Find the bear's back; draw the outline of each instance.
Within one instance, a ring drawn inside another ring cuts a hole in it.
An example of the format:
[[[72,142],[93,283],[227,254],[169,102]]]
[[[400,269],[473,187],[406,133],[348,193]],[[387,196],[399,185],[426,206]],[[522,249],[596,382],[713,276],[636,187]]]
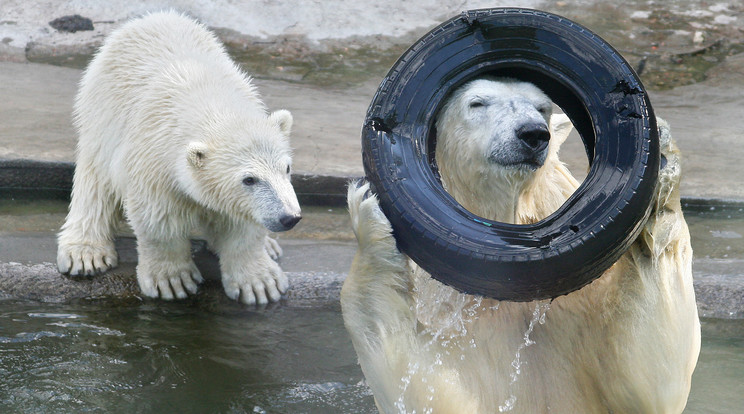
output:
[[[125,24],[109,36],[86,70],[81,85],[80,95],[97,93],[90,88],[103,88],[114,94],[127,93],[132,94],[125,101],[137,97],[139,88],[151,89],[159,83],[183,83],[189,76],[194,77],[186,68],[203,67],[203,72],[214,78],[235,78],[241,81],[245,78],[226,53],[221,43],[205,26],[186,16],[173,11],[168,11],[150,14]]]
[[[230,58],[217,38],[201,24],[186,16],[173,11],[150,14],[125,24],[109,36],[84,73],[75,102],[74,122],[79,131],[78,158],[91,158],[97,169],[112,177],[121,192],[127,186],[123,171],[144,170],[160,170],[164,180],[181,160],[183,148],[190,141],[201,138],[202,127],[216,123],[215,116],[222,114],[239,114],[243,116],[264,115],[265,109],[254,86]]]
[[[221,44],[212,33],[201,24],[184,15],[171,11],[150,14],[140,19],[132,20],[110,35],[101,49],[98,58],[106,63],[110,69],[121,68],[136,72],[144,70],[144,75],[150,75],[165,62],[187,59],[196,59],[211,63],[232,65]]]

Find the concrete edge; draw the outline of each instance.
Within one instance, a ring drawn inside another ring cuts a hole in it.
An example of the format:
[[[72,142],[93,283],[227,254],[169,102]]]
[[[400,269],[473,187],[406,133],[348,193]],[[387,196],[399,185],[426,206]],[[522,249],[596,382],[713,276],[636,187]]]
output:
[[[46,261],[25,263],[0,260],[0,299],[27,300],[50,303],[66,303],[79,300],[148,300],[141,294],[136,277],[136,238],[125,236],[116,238],[116,246],[120,261],[117,267],[102,274],[91,276],[69,276],[60,274],[55,263]],[[291,288],[282,297],[281,302],[289,306],[311,306],[321,303],[338,302],[341,286],[347,274],[336,271],[322,270],[302,271],[295,266],[285,272],[291,282]],[[191,241],[192,257],[204,280],[196,295],[191,295],[188,300],[192,300],[239,304],[227,298],[222,287],[219,260],[208,248],[205,240],[195,239]],[[288,259],[292,259],[284,256],[279,262]],[[293,245],[294,251],[298,247]]]
[[[135,274],[134,264],[125,264],[118,268],[101,275],[93,277],[71,277],[59,274],[54,263],[23,264],[14,262],[5,263],[0,262],[0,299],[30,301],[49,303],[68,303],[83,300],[149,300],[141,294]],[[282,296],[280,303],[286,306],[299,307],[313,306],[338,302],[342,285],[346,275],[326,272],[319,280],[317,272],[284,272],[291,281],[290,290]],[[189,297],[186,301],[200,301],[224,303],[242,307],[243,305],[230,299],[225,295],[219,279],[208,278],[200,285],[198,293]],[[197,261],[198,267],[204,264]]]
[[[58,274],[55,264],[49,263],[28,264],[0,262],[0,298],[19,300],[28,300],[51,303],[65,303],[80,300],[129,300],[146,300],[141,294],[136,280],[134,263],[127,263],[104,274],[93,277],[71,277]],[[337,303],[346,274],[324,272],[320,275],[316,272],[286,272],[292,283],[290,290],[284,295],[281,301],[285,306],[315,306],[319,304]],[[740,289],[728,287],[724,284],[695,279],[694,286],[699,315],[703,318],[728,319],[744,319],[744,304],[740,299],[743,293]],[[224,295],[219,278],[217,259],[211,256],[195,254],[195,262],[200,269],[205,270],[205,282],[200,286],[199,293],[185,300],[195,300],[226,303],[243,306],[230,300]]]
[[[695,277],[693,281],[698,312],[701,318],[729,319],[744,319],[744,287],[741,282],[742,278],[738,277],[731,281],[719,280],[709,280],[706,278]]]
[[[26,159],[0,159],[0,194],[22,195],[34,198],[68,198],[72,187],[72,180],[75,166],[73,162],[42,161]],[[349,181],[360,177],[323,175],[303,173],[292,175],[292,183],[299,200],[303,204],[317,206],[328,206],[337,207],[346,205],[346,192]],[[698,210],[706,210],[712,207],[727,209],[744,209],[744,200],[732,198],[708,198],[692,196],[682,196],[681,201],[682,205],[685,209]]]
[[[68,198],[72,187],[72,182],[75,164],[71,162],[63,162],[43,161],[24,159],[0,159],[0,195],[25,196],[32,198]],[[349,181],[357,177],[347,176],[332,176],[312,174],[292,174],[292,182],[299,200],[302,204],[338,207],[346,205],[346,187]]]

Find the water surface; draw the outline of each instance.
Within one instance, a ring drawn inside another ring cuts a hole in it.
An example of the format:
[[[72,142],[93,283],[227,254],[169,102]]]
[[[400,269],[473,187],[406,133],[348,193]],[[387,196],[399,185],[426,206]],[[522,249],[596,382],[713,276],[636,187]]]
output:
[[[10,412],[39,413],[237,413],[250,412],[285,413],[373,413],[372,396],[365,385],[350,342],[344,330],[339,307],[333,304],[305,308],[281,305],[262,311],[249,311],[238,305],[213,306],[199,303],[109,302],[86,301],[64,305],[4,300],[0,304],[0,405]]]

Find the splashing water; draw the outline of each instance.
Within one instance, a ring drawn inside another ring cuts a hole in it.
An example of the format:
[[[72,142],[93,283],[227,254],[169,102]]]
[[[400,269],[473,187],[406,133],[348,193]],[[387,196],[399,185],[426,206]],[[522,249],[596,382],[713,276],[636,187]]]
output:
[[[398,399],[394,404],[399,413],[404,414],[408,414],[404,399],[405,393],[412,380],[413,376],[415,375],[418,370],[418,364],[413,363],[409,362],[405,376],[401,378],[401,383],[399,387],[401,391],[400,395]]]
[[[499,412],[507,412],[512,410],[513,409],[516,402],[516,398],[517,397],[512,394],[504,403],[504,404],[499,406]]]
[[[430,402],[434,401],[436,390],[429,380],[438,374],[434,370],[443,365],[443,358],[451,356],[453,352],[460,351],[459,360],[465,360],[465,350],[475,348],[477,345],[474,338],[467,339],[469,325],[476,321],[482,313],[498,309],[498,303],[493,304],[481,297],[462,294],[449,287],[437,283],[427,276],[414,285],[414,295],[418,297],[414,310],[421,327],[418,336],[421,344],[421,354],[432,355],[433,359],[430,364],[420,364],[416,362],[409,362],[406,371],[399,384],[400,395],[394,405],[399,414],[420,414],[417,410],[408,411],[405,402],[405,396],[414,378],[418,378],[425,390],[424,399]],[[433,407],[426,406],[421,413],[426,414],[433,414]]]
[[[424,387],[426,401],[434,401],[436,391],[434,386],[428,381],[437,374],[435,369],[443,364],[443,358],[454,356],[461,361],[466,361],[467,351],[477,348],[477,343],[467,330],[481,315],[498,311],[500,303],[482,297],[463,294],[449,287],[435,281],[427,275],[415,281],[413,290],[416,297],[414,312],[420,325],[418,336],[421,344],[421,355],[432,355],[433,359],[428,365],[410,361],[399,385],[400,395],[394,405],[399,414],[427,414],[433,412],[433,408],[428,406],[421,411],[414,410],[409,411],[406,405],[406,392],[411,392],[410,387],[416,377]],[[515,357],[511,363],[512,370],[509,374],[510,386],[517,382],[522,371],[522,365],[526,363],[522,358],[522,351],[536,342],[530,338],[537,324],[545,324],[547,311],[550,307],[550,300],[536,302],[528,326],[516,351]],[[499,412],[510,412],[516,405],[517,397],[512,393],[499,408]]]
[[[536,324],[544,324],[546,320],[546,314],[550,306],[550,301],[545,301],[543,302],[536,302],[532,317],[523,337],[523,341],[517,349],[514,359],[511,364],[513,370],[510,375],[510,385],[516,383],[521,372],[521,368],[524,363],[521,358],[521,353],[523,349],[536,343],[530,337],[534,329]],[[499,406],[499,412],[506,412],[510,411],[514,408],[516,401],[516,396],[512,394],[504,403],[505,404]]]

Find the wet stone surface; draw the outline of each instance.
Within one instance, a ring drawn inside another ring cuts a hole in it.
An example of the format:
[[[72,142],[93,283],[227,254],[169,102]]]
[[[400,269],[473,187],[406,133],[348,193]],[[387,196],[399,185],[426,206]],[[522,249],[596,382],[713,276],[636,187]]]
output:
[[[710,2],[690,0],[674,0],[662,2],[647,0],[631,0],[619,3],[590,0],[544,1],[536,8],[561,15],[580,23],[601,36],[617,49],[635,68],[648,88],[660,90],[697,83],[708,78],[707,73],[730,57],[744,52],[744,4],[737,2]],[[246,35],[214,24],[212,28],[225,44],[228,51],[245,70],[258,78],[295,82],[318,86],[339,88],[357,86],[370,81],[378,82],[396,60],[414,41],[432,27],[412,28],[407,35],[394,37],[383,34],[342,39],[309,40],[306,35],[300,34],[260,37]],[[90,44],[71,46],[31,42],[26,48],[27,61],[83,68],[100,42],[96,41]],[[72,29],[84,26],[71,24]],[[72,22],[71,16],[65,16]]]
[[[730,57],[744,52],[744,4],[730,3],[712,3],[684,0],[661,2],[646,0],[633,0],[620,3],[589,1],[545,1],[541,9],[564,16],[580,23],[601,36],[617,49],[639,73],[646,87],[659,90],[697,83],[708,78],[707,73]],[[310,43],[300,36],[287,36],[270,39],[253,39],[225,30],[216,30],[226,44],[229,52],[248,72],[262,78],[300,82],[323,86],[346,87],[382,78],[389,68],[416,38],[426,32],[422,29],[415,30],[403,38],[394,38],[381,35],[373,39],[363,38],[350,40]]]
[[[711,2],[688,0],[674,0],[661,2],[648,0],[631,0],[620,3],[581,1],[553,1],[554,8],[548,9],[572,19],[596,32],[617,49],[638,71],[646,87],[653,89],[666,89],[695,83],[705,80],[708,72],[729,57],[744,52],[744,4],[737,2]]]

